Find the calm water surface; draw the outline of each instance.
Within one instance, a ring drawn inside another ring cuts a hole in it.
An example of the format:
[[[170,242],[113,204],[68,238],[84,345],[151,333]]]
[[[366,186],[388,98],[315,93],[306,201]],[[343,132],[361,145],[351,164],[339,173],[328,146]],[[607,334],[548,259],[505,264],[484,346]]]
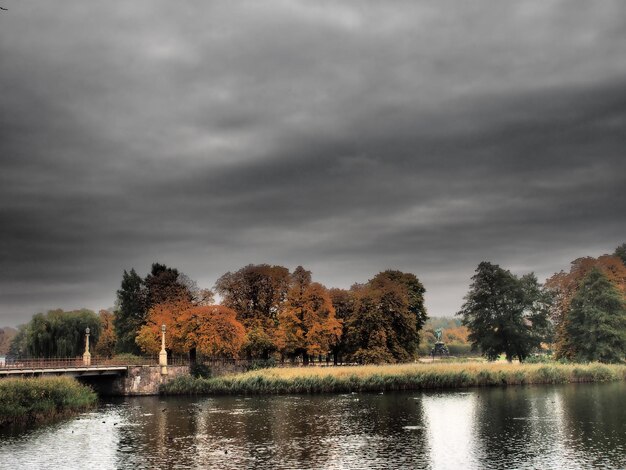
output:
[[[626,468],[626,383],[565,386],[510,387],[505,389],[473,389],[468,391],[264,397],[176,398],[151,397],[122,399],[103,403],[98,410],[69,420],[31,430],[0,435],[0,469],[70,469],[74,468],[117,469],[215,468],[222,469],[260,468],[264,469],[407,469],[525,469]]]

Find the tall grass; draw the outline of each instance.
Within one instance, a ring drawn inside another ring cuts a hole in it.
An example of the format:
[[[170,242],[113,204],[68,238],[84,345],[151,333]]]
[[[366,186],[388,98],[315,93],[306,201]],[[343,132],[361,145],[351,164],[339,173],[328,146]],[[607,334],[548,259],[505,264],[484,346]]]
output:
[[[10,378],[0,379],[0,426],[16,424],[27,424],[44,421],[88,409],[96,403],[97,396],[92,389],[69,377],[48,377],[44,378]]]
[[[521,364],[479,363],[455,364],[416,364],[322,368],[307,368],[267,369],[228,376],[208,378],[179,377],[161,386],[162,394],[199,394],[220,395],[243,394],[287,394],[320,393],[375,392],[399,390],[437,389],[530,384],[553,384],[626,380],[626,365],[585,364]]]

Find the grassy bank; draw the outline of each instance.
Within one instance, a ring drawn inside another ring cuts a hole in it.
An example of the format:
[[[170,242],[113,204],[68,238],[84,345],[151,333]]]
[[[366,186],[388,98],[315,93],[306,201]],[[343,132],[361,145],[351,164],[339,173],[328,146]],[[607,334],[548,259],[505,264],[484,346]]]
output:
[[[12,378],[0,379],[0,426],[29,424],[37,422],[42,422],[88,409],[96,403],[97,395],[88,387],[81,384],[72,378],[64,377],[53,377],[49,378]]]
[[[191,394],[226,395],[241,394],[286,394],[319,393],[375,392],[399,390],[441,389],[528,384],[553,384],[626,380],[626,365],[587,364],[583,365],[482,363],[440,364],[417,364],[324,368],[282,368],[266,369],[228,376],[209,378],[179,377],[161,387],[161,393],[170,395]]]

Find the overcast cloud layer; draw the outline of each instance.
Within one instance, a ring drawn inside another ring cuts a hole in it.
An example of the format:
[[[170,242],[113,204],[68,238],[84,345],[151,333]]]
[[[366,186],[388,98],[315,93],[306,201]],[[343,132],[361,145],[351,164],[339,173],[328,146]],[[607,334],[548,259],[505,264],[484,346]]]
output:
[[[135,267],[143,276],[155,260],[176,267],[209,288],[221,274],[249,263],[304,265],[326,286],[348,287],[390,267],[413,272],[425,283],[430,315],[451,315],[459,309],[476,265],[486,259],[519,273],[535,271],[541,280],[580,256],[610,252],[626,239],[626,2],[548,1],[327,2],[51,1],[4,0],[0,23],[0,326],[26,322],[32,314],[53,308],[112,307],[123,270]]]

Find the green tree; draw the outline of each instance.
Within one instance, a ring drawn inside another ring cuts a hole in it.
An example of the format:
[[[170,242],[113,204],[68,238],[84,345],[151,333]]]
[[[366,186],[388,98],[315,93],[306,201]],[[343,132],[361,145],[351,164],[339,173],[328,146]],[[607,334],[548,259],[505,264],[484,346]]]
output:
[[[578,258],[572,262],[569,272],[560,271],[547,279],[544,287],[549,290],[553,298],[551,309],[551,319],[554,326],[554,350],[556,358],[574,359],[576,345],[571,342],[570,337],[567,331],[571,309],[571,302],[578,290],[582,281],[591,270],[595,268],[600,270],[621,293],[626,297],[626,266],[618,256],[603,255],[597,258],[587,257]]]
[[[117,306],[113,323],[115,328],[116,344],[116,352],[140,354],[141,350],[136,343],[136,338],[142,326],[146,323],[147,313],[154,306],[169,302],[198,300],[199,303],[204,301],[212,295],[209,291],[200,291],[192,280],[175,269],[159,263],[153,263],[150,272],[143,280],[132,268],[130,272],[124,271],[120,288],[117,292]]]
[[[419,342],[419,333],[427,317],[423,302],[424,288],[413,274],[396,271],[385,271],[378,274],[363,286],[355,286],[353,290],[355,294],[354,311],[346,321],[347,346],[353,360],[363,363],[403,362],[416,359]]]
[[[146,291],[143,280],[132,268],[130,272],[124,271],[120,288],[117,292],[117,308],[113,320],[116,339],[116,352],[121,353],[127,353],[140,354],[141,350],[134,340],[145,321],[147,311],[146,306]]]
[[[375,284],[380,282],[385,279],[402,286],[406,289],[408,311],[415,316],[415,328],[419,344],[419,335],[424,326],[428,318],[427,312],[424,303],[425,288],[416,276],[411,273],[406,273],[396,270],[387,270],[378,274],[371,282]]]
[[[354,314],[356,299],[355,293],[356,288],[348,290],[337,288],[330,288],[329,293],[332,304],[335,309],[335,317],[341,322],[342,332],[339,340],[333,345],[331,349],[333,356],[333,360],[335,365],[343,361],[343,359],[349,352],[348,336],[347,331],[349,318]]]
[[[11,353],[20,356],[45,357],[76,357],[81,355],[84,351],[86,327],[90,329],[92,344],[97,343],[100,333],[100,320],[93,311],[85,309],[67,312],[60,310],[50,310],[46,314],[40,313],[36,314],[27,325],[20,328],[12,344]]]
[[[152,263],[151,272],[145,277],[144,284],[146,289],[145,306],[146,311],[158,304],[176,301],[192,301],[194,297],[188,285],[195,285],[195,283],[176,269],[159,263]]]
[[[10,344],[8,354],[9,356],[18,357],[23,357],[28,355],[28,346],[27,342],[28,330],[28,324],[22,324],[17,327],[17,334],[13,338]]]
[[[582,281],[576,294],[572,300],[567,331],[570,337],[570,342],[574,348],[574,358],[579,361],[596,361],[613,363],[623,361],[626,355],[626,303],[622,294],[599,269],[593,268]]]
[[[470,332],[468,337],[474,349],[480,349],[489,360],[495,360],[503,352],[509,362],[515,357],[522,361],[545,340],[549,333],[548,309],[550,300],[547,294],[542,291],[535,276],[531,274],[518,278],[508,271],[488,262],[481,262],[472,278],[472,283],[461,310],[456,314],[462,316],[463,325],[467,326]]]
[[[619,257],[622,261],[625,266],[626,264],[626,243],[624,243],[619,246],[615,249],[614,256],[615,256]]]

